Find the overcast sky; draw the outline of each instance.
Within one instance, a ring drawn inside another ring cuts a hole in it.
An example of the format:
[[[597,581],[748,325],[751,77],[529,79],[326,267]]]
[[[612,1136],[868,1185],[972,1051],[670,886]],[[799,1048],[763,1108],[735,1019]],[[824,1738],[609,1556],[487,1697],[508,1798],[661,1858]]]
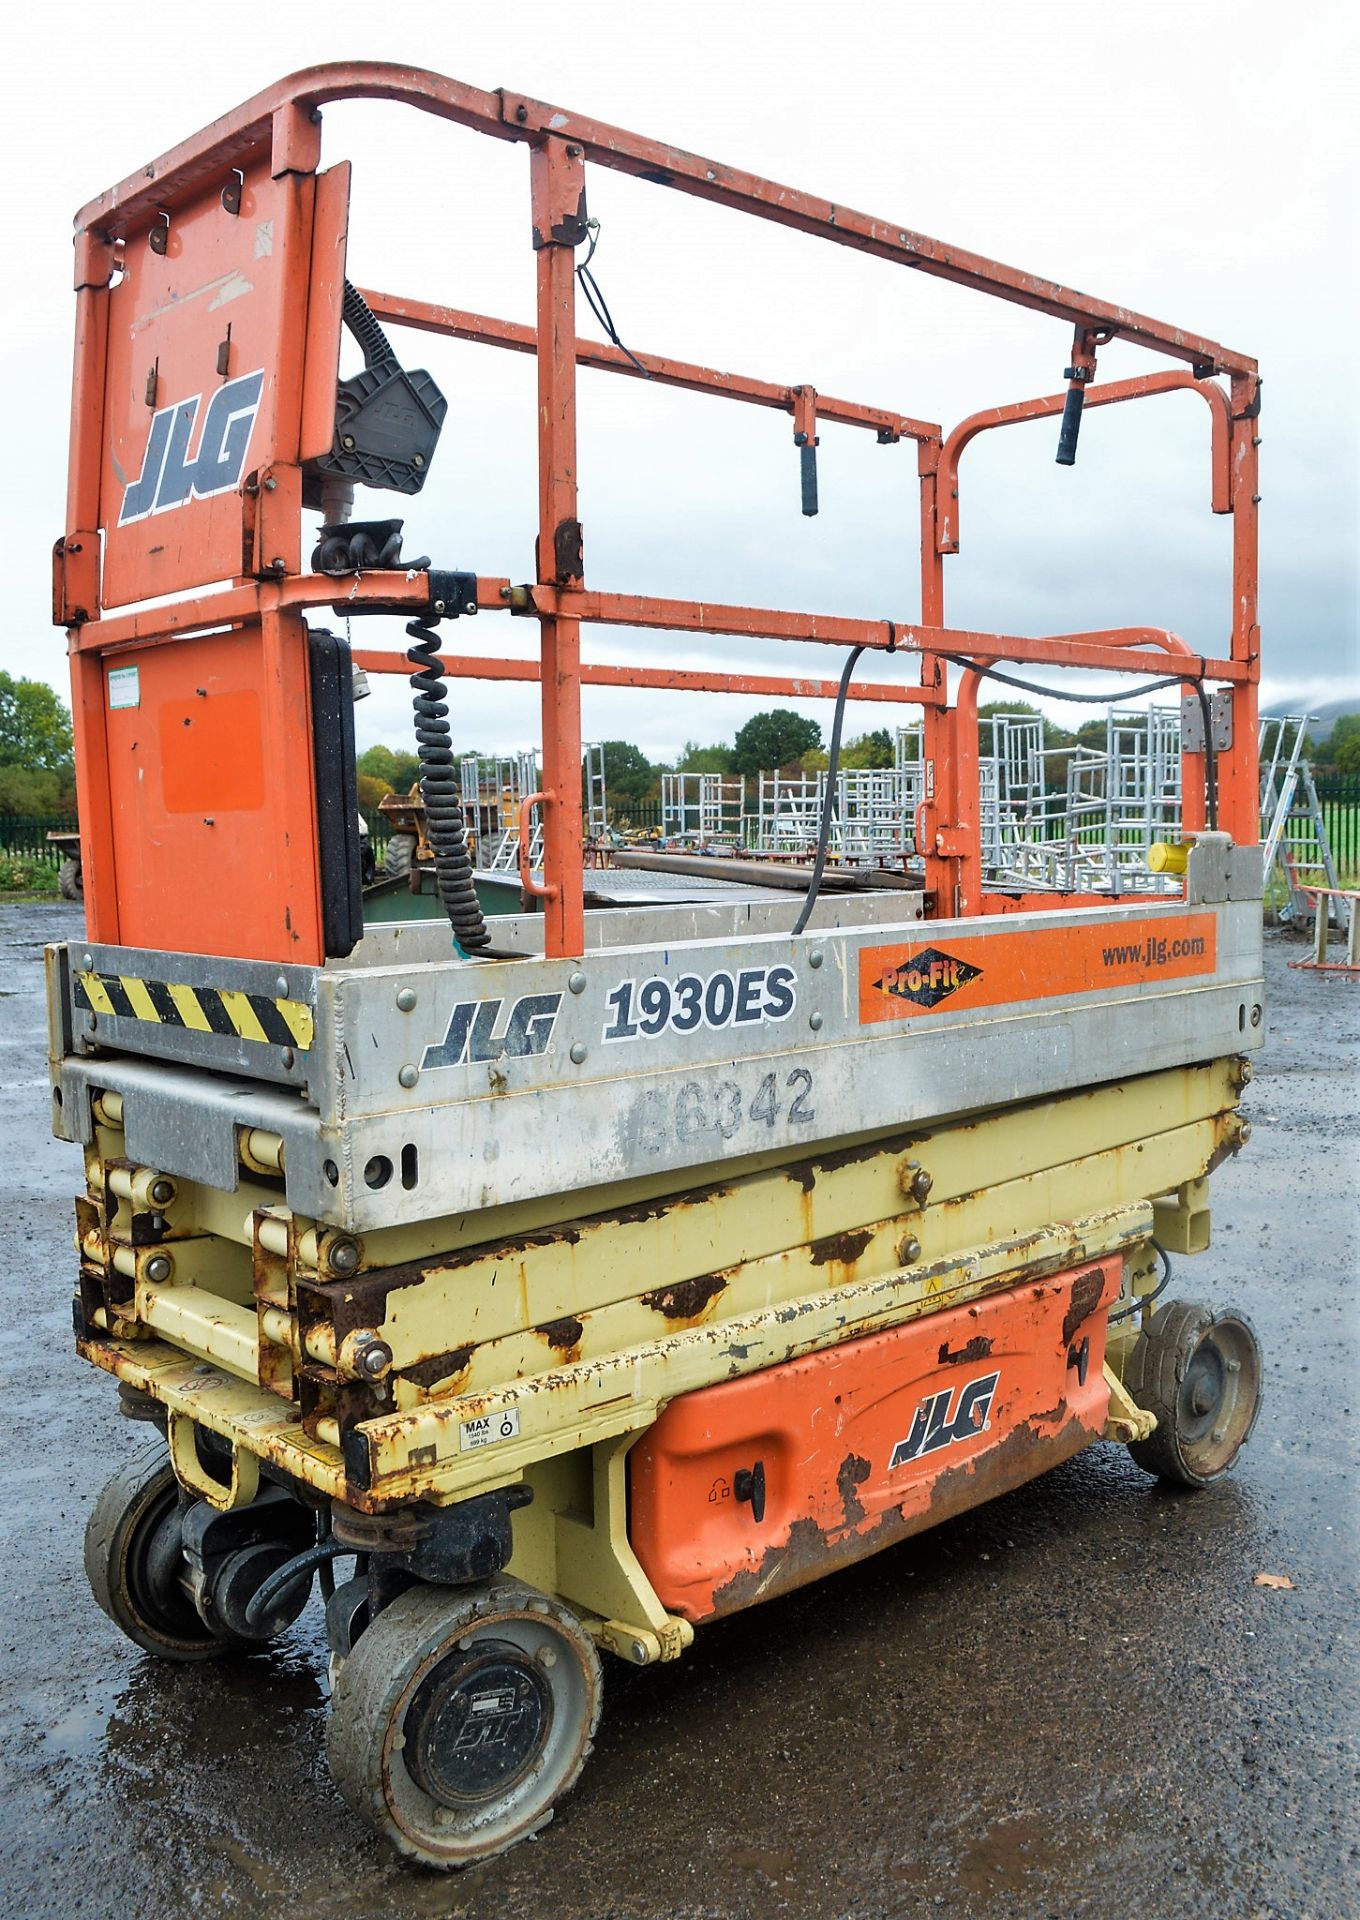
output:
[[[76,207],[259,88],[299,67],[338,58],[391,58],[540,97],[815,192],[1212,336],[1262,362],[1262,618],[1267,699],[1297,707],[1360,694],[1357,642],[1356,158],[1357,8],[1324,0],[1180,0],[1088,9],[1042,0],[951,0],[951,4],[615,4],[292,4],[222,11],[143,0],[134,8],[76,3],[56,15],[17,9],[6,30],[3,138],[9,142],[6,539],[11,561],[0,665],[66,687],[63,636],[49,625],[49,548],[63,526],[71,328],[70,221]],[[1065,325],[616,174],[588,169],[589,210],[604,223],[594,267],[626,343],[951,423],[976,407],[1058,389],[1071,338]],[[598,588],[912,619],[918,612],[914,453],[849,429],[822,429],[820,516],[804,520],[788,417],[586,371],[581,378],[580,465],[588,583]],[[1208,414],[1188,394],[1087,414],[1076,469],[1054,466],[1055,421],[983,437],[965,456],[961,555],[946,563],[949,624],[1033,633],[1139,623],[1172,626],[1203,651],[1227,651],[1229,523],[1208,513]],[[325,111],[324,162],[354,160],[349,272],[357,281],[524,321],[533,318],[527,153],[397,108],[359,102]],[[533,368],[528,358],[393,331],[405,363],[429,367],[449,398],[449,417],[429,485],[415,502],[361,495],[371,514],[406,513],[409,551],[485,573],[531,578],[535,506]],[[765,700],[586,689],[586,737],[632,737],[654,758],[731,734]],[[834,674],[841,658],[830,650],[592,630],[586,657]],[[537,741],[537,690],[464,682],[456,703],[458,742],[508,749]],[[409,739],[405,683],[387,679],[359,710],[361,741]],[[527,652],[534,629],[487,616],[450,639],[461,651]],[[1102,378],[1163,369],[1173,363],[1120,345],[1101,355]],[[364,644],[399,644],[399,625],[366,622]],[[860,706],[851,732],[884,715]]]

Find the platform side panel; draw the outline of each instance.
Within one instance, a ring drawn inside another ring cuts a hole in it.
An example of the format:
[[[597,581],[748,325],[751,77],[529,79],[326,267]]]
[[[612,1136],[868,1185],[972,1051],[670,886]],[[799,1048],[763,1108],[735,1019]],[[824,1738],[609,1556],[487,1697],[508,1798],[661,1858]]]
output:
[[[305,628],[297,616],[271,616],[262,624],[122,652],[105,660],[102,674],[119,932],[124,944],[176,952],[313,964],[324,960],[318,898],[315,818]]]
[[[631,1543],[664,1605],[692,1620],[729,1613],[797,1586],[1016,1486],[1058,1463],[1103,1434],[1109,1397],[1102,1375],[1108,1308],[1120,1293],[1122,1264],[1117,1256],[740,1379],[705,1388],[674,1401],[630,1455]]]

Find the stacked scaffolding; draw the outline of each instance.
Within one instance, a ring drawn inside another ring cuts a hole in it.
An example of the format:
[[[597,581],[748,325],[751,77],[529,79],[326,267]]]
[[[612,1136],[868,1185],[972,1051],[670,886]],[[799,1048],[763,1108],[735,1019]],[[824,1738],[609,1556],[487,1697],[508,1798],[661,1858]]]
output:
[[[993,713],[980,721],[979,800],[984,868],[988,885],[1000,890],[1157,894],[1178,891],[1179,878],[1149,869],[1150,847],[1179,839],[1181,830],[1181,710],[1176,706],[1108,710],[1104,745],[1048,746],[1043,717],[1030,713]],[[806,862],[816,850],[828,780],[824,772],[760,775],[750,814],[746,779],[717,773],[667,773],[662,780],[662,835],[695,848],[750,849],[760,856]],[[1304,747],[1308,715],[1263,718],[1260,727],[1261,836],[1267,896],[1284,917],[1302,922],[1314,912],[1315,889],[1337,887],[1337,875]],[[892,769],[846,769],[836,777],[827,857],[838,865],[896,867],[916,853],[915,822],[926,788],[920,719],[897,730]],[[462,764],[462,797],[477,866],[497,872],[514,872],[519,862],[521,801],[541,785],[536,752],[493,758],[468,757]],[[585,750],[588,840],[598,846],[609,836],[603,749],[591,744]],[[533,816],[530,865],[541,864],[542,821]]]
[[[609,832],[607,787],[603,743],[587,743],[584,748],[584,758],[586,782],[586,843],[599,847],[607,841]]]
[[[1050,746],[1042,717],[1029,713],[989,715],[980,722],[980,823],[985,870],[989,884],[1002,889],[1149,893],[1172,890],[1178,882],[1150,872],[1147,854],[1155,841],[1179,837],[1179,716],[1176,709],[1110,710],[1103,749],[1088,744]]]
[[[662,836],[698,847],[738,848],[744,844],[746,805],[746,784],[744,776],[697,772],[681,772],[662,775]]]
[[[914,814],[923,794],[923,764],[919,761],[887,769],[856,769],[840,772],[836,779],[827,857],[839,864],[872,866],[897,865],[914,849]],[[752,826],[752,845],[757,852],[774,857],[810,859],[817,844],[827,790],[826,772],[810,775],[761,774]]]
[[[1259,729],[1261,839],[1263,848],[1263,876],[1266,900],[1284,918],[1301,925],[1316,909],[1316,889],[1338,889],[1337,873],[1310,765],[1303,752],[1311,715],[1262,717]],[[1346,911],[1337,903],[1337,913]]]
[[[510,873],[518,868],[520,844],[520,807],[523,799],[541,789],[537,749],[513,755],[491,757],[467,756],[461,764],[461,799],[471,841],[474,866],[482,870]],[[530,863],[534,866],[542,865],[542,820],[536,813],[531,830]]]

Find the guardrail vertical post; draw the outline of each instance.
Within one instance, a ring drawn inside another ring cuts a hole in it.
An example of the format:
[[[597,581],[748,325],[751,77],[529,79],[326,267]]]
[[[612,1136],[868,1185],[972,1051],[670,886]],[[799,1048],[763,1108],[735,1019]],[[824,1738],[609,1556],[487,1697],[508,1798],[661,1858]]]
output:
[[[582,536],[577,510],[575,248],[585,236],[584,169],[580,145],[549,137],[531,155],[533,238],[537,256],[537,306],[539,430],[539,519],[537,575],[540,586],[579,587],[583,584]],[[551,957],[580,955],[584,946],[583,869],[579,619],[555,615],[540,616],[542,708],[543,789],[556,797],[544,818],[545,951]]]

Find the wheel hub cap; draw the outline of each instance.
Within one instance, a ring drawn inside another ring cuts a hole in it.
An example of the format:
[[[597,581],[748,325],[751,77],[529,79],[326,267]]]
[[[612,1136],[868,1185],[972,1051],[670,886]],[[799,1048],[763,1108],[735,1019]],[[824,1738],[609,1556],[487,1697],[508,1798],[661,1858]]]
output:
[[[525,1776],[543,1751],[552,1725],[552,1696],[543,1676],[518,1648],[505,1641],[487,1640],[441,1665],[423,1684],[406,1716],[403,1758],[408,1771],[429,1796],[447,1805],[475,1803],[501,1795]]]

